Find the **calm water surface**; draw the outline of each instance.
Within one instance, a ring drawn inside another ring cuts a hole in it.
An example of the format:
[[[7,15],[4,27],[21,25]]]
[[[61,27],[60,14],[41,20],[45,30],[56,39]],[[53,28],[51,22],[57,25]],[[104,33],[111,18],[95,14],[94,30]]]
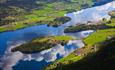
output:
[[[22,41],[26,41],[26,42],[38,37],[46,36],[50,36],[63,35],[63,32],[64,28],[62,27],[54,28],[56,27],[49,27],[46,25],[40,25],[38,26],[34,26],[22,29],[19,30],[0,33],[0,57],[4,55],[6,49],[12,45],[16,44],[17,43]],[[29,61],[23,61],[21,60],[18,64],[13,67],[13,70],[40,70],[48,64],[52,63],[51,62],[47,62],[44,60],[39,62],[33,61],[35,60]],[[94,6],[96,6],[104,4],[113,0],[105,0],[102,2],[98,2],[94,3]],[[57,59],[61,58],[59,57],[62,57],[57,55],[58,58]],[[70,47],[67,48],[70,49]],[[0,61],[1,63],[1,59]],[[1,68],[0,70],[2,70]]]

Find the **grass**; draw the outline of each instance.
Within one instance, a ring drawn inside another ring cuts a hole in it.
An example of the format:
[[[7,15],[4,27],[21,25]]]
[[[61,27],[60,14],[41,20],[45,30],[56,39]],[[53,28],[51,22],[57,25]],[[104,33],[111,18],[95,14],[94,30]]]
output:
[[[73,53],[71,53],[71,54],[61,59],[56,61],[52,64],[45,68],[45,70],[49,70],[54,69],[58,66],[62,65],[61,64],[65,65],[70,64],[73,62],[77,61],[81,59],[81,57],[76,55]]]
[[[4,27],[0,27],[0,32],[7,31],[8,29]]]
[[[2,26],[0,28],[0,32],[12,30],[14,30],[26,27],[26,25],[21,23],[17,23],[19,22],[15,23],[14,23],[10,25]]]
[[[69,36],[54,36],[53,39],[60,40],[70,40],[75,39]]]
[[[115,26],[115,18],[113,18],[112,17],[111,22],[112,23],[106,25],[110,26]]]
[[[65,64],[69,64],[69,60],[70,61],[74,62],[80,60],[81,58],[81,57],[76,55],[73,53],[69,55],[64,58],[61,59],[57,62],[61,62]]]
[[[33,42],[44,42],[50,40],[48,39],[60,40],[68,41],[73,39],[75,39],[69,36],[52,36],[48,37],[40,38],[33,40]]]
[[[104,41],[110,36],[111,36],[115,35],[115,28],[110,28],[112,29],[99,30],[98,30],[94,33],[92,34],[84,40],[85,44],[89,45],[90,46]]]

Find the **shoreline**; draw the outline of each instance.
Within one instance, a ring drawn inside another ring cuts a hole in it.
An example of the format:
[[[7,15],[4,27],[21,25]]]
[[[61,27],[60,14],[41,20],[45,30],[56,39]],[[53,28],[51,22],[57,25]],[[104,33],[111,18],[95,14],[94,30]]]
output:
[[[32,27],[32,26],[38,26],[38,25],[47,25],[49,27],[49,26],[52,26],[52,27],[58,27],[61,26],[63,24],[67,23],[68,22],[71,20],[71,18],[67,17],[66,16],[60,17],[59,18],[55,18],[53,21],[39,21],[38,23],[37,22],[36,23],[32,23],[31,24],[30,23],[29,24],[27,23],[27,24],[22,23],[21,27],[16,27],[17,24],[12,24],[10,25],[11,24],[3,25],[3,26],[0,26],[0,29],[5,29],[5,30],[2,30],[0,31],[1,34],[2,32],[15,31],[16,30],[24,29],[24,28]],[[8,26],[12,28],[7,28]],[[13,27],[11,27],[13,25]],[[63,20],[62,19],[63,19]],[[19,23],[18,23],[19,24]],[[58,24],[57,24],[58,23]],[[6,28],[5,28],[6,27]],[[15,28],[16,27],[16,28]],[[14,28],[14,29],[13,28]]]

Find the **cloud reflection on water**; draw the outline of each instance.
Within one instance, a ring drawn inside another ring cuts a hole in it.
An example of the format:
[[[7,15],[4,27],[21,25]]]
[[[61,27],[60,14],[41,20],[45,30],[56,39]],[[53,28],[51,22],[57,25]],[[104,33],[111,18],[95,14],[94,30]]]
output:
[[[16,41],[14,45],[14,42],[10,42],[13,43],[12,45],[8,46],[8,48],[2,58],[0,58],[0,66],[5,70],[12,70],[12,67],[16,65],[20,60],[26,60],[30,61],[33,60],[40,61],[44,60],[48,62],[53,61],[57,59],[57,54],[61,55],[62,56],[66,56],[70,53],[72,52],[77,48],[83,47],[84,46],[84,42],[83,44],[82,40],[72,40],[74,41],[69,41],[67,45],[63,46],[59,44],[54,47],[47,50],[45,50],[39,53],[33,54],[23,54],[20,52],[19,51],[15,52],[11,52],[11,48],[14,47],[15,47],[23,43],[26,43],[23,41],[18,41],[16,44]],[[58,28],[59,29],[51,27],[51,29],[49,29],[49,28],[45,26],[45,27],[43,26],[42,28],[41,25],[39,30],[38,27],[36,27],[35,25],[34,30],[29,29],[31,30],[28,31],[32,32],[30,31],[34,31],[36,32],[37,30],[37,34],[35,34],[35,36],[40,34],[42,33],[43,35],[47,35],[48,33],[48,36],[54,35],[52,36],[60,34],[61,31],[62,34],[60,35],[63,35],[63,25],[64,27],[67,26],[76,25],[78,23],[86,23],[88,21],[98,21],[102,19],[103,18],[110,18],[110,16],[108,14],[109,11],[111,11],[115,10],[115,1],[112,2],[105,5],[91,8],[86,9],[76,12],[67,14],[66,16],[68,16],[72,18],[72,20],[71,21],[66,23],[67,24],[62,25],[62,27]],[[23,29],[23,32],[20,31],[19,29],[20,33],[21,33],[25,32]],[[30,37],[25,34],[27,37],[25,38],[27,38]],[[34,35],[32,34],[30,33],[30,35]],[[75,34],[74,36],[76,36]]]

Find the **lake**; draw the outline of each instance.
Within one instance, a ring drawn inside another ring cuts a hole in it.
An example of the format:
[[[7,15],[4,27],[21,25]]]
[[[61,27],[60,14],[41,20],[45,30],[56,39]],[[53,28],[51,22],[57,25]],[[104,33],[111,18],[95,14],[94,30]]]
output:
[[[54,46],[53,48],[46,50],[43,51],[39,53],[34,54],[30,54],[26,55],[19,52],[14,53],[9,50],[12,48],[32,40],[33,39],[40,37],[47,36],[52,36],[67,35],[76,37],[81,39],[81,38],[89,36],[92,32],[88,31],[88,34],[87,31],[76,33],[70,34],[66,34],[63,32],[66,27],[73,25],[75,25],[84,21],[84,23],[88,21],[92,20],[92,18],[94,18],[91,13],[94,13],[98,15],[97,19],[98,18],[107,18],[110,16],[105,12],[102,11],[106,11],[108,12],[114,10],[115,10],[115,2],[112,2],[112,3],[100,6],[97,7],[98,4],[96,2],[96,7],[88,8],[89,9],[84,9],[80,11],[66,14],[66,16],[67,16],[73,19],[72,20],[58,27],[53,27],[45,25],[41,25],[33,26],[18,30],[5,32],[1,33],[0,34],[0,67],[1,67],[5,70],[36,70],[40,70],[49,64],[53,61],[57,59],[59,59],[67,55],[75,50],[75,49],[83,47],[84,45],[82,41],[82,40],[69,41],[67,45],[65,45],[63,49],[61,45]],[[108,7],[107,9],[105,8],[103,10],[103,7]],[[88,17],[86,16],[90,16],[89,18],[85,18],[83,17]],[[103,1],[102,4],[104,4]],[[96,20],[97,21],[101,19]],[[83,35],[83,37],[80,36]],[[57,50],[57,52],[54,51]],[[61,53],[58,52],[62,51],[61,52]],[[54,55],[51,54],[53,53]],[[99,5],[101,5],[100,3]],[[94,19],[93,21],[95,21]],[[2,70],[1,68],[0,70]]]

